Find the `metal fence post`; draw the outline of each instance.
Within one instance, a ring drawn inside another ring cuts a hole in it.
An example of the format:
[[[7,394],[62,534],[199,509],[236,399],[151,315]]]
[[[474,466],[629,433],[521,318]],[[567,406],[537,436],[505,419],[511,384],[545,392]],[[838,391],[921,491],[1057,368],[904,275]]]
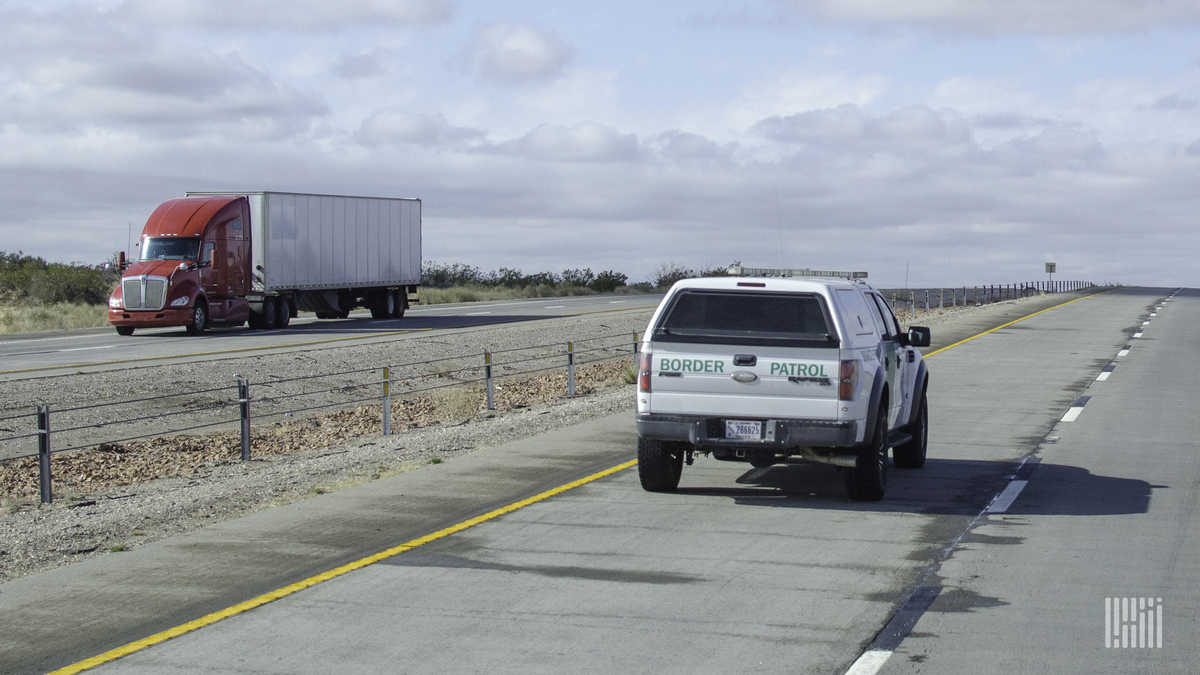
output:
[[[910,296],[909,300],[910,302],[910,306],[909,319],[912,320],[915,316],[915,291],[910,291]]]
[[[383,371],[382,427],[382,435],[391,435],[391,417],[390,394],[390,385],[391,381],[390,372],[390,367],[384,366]]]
[[[575,374],[574,347],[572,342],[568,342],[567,345],[568,369],[568,397],[574,397],[576,392],[575,383]]]
[[[944,309],[944,288],[939,288],[939,309]]]
[[[237,376],[240,411],[241,437],[241,457],[242,461],[249,461],[251,457],[250,452],[250,424],[249,405],[250,401],[248,380],[239,375]]]
[[[925,311],[928,312],[930,311],[930,292],[927,288],[925,291]]]
[[[633,354],[635,369],[639,363],[639,357],[640,345],[638,339],[638,334],[635,330],[632,335],[633,335]]]
[[[37,413],[39,448],[38,452],[39,464],[39,478],[41,503],[46,504],[52,503],[51,469],[50,460],[51,448],[49,410],[49,405],[39,405]]]
[[[494,410],[494,382],[492,372],[492,356],[490,352],[485,350],[483,354],[484,358],[484,363],[486,386],[486,410]]]

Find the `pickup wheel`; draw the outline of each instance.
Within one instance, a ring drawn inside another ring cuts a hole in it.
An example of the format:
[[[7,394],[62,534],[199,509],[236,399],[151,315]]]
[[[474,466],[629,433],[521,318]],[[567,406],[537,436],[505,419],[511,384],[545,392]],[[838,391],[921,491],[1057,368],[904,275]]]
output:
[[[208,323],[207,304],[199,298],[194,304],[192,315],[192,321],[186,328],[189,335],[198,335],[204,332]]]
[[[134,327],[130,326],[117,326],[115,328],[118,335],[124,336],[131,336],[134,332]]]
[[[681,475],[684,457],[684,451],[673,449],[668,443],[638,437],[638,472],[642,487],[647,491],[658,492],[670,492],[677,488]]]
[[[885,398],[881,404],[872,437],[859,447],[855,467],[845,471],[847,492],[852,499],[863,501],[879,501],[885,493],[887,480],[888,447],[886,442],[887,434],[887,402]]]
[[[925,465],[928,437],[928,410],[926,394],[922,393],[917,420],[913,424],[910,429],[911,439],[908,443],[893,448],[893,458],[896,466],[902,468],[921,468]]]

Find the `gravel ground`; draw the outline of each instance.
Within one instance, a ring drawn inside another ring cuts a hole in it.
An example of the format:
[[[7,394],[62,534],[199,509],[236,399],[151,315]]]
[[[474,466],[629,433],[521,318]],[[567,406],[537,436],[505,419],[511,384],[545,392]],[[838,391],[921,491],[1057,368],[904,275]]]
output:
[[[0,581],[112,551],[119,551],[212,523],[404,471],[615,412],[633,410],[632,388],[624,380],[625,359],[580,368],[580,398],[564,399],[565,372],[515,376],[500,385],[495,413],[482,410],[479,385],[466,385],[393,401],[393,425],[398,434],[380,436],[378,405],[260,426],[255,435],[255,459],[245,464],[236,460],[236,435],[227,432],[116,445],[101,451],[81,451],[73,469],[56,457],[56,480],[63,480],[52,506],[37,505],[31,464],[18,472],[15,462],[0,466],[3,511],[0,515]],[[401,354],[421,360],[421,354],[460,353],[563,341],[588,334],[630,332],[644,328],[647,311],[536,322],[385,343],[220,361],[223,372],[244,372],[252,378],[308,362],[332,371],[360,359],[395,360]],[[177,364],[130,370],[118,380],[109,375],[24,380],[25,400],[56,387],[84,401],[109,396],[150,396],[161,382],[191,375],[200,386],[216,371],[210,364]],[[936,330],[1040,300],[1029,298],[980,307],[934,310],[917,318]],[[86,395],[89,384],[102,388],[94,398]],[[9,391],[1,395],[10,401],[23,396]],[[68,474],[80,479],[68,484]]]

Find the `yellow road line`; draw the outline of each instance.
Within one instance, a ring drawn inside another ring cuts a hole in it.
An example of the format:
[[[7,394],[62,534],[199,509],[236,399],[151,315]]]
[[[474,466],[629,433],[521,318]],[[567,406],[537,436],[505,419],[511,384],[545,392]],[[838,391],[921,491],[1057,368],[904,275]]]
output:
[[[250,610],[359,569],[406,552],[589,483],[636,466],[637,460],[631,460],[493,510],[478,516],[318,574],[193,620],[129,643],[54,671],[49,675],[66,675],[82,672]],[[987,330],[931,352],[927,358],[998,330],[1054,309],[1097,295],[1092,294],[1051,306]]]
[[[997,326],[940,348],[924,355],[923,358],[930,358],[940,353],[1004,328],[1052,310],[1058,308],[1098,295],[1106,291],[1099,291],[1101,292],[1091,294],[1073,299],[1065,302],[1053,305]]]
[[[246,347],[180,354],[139,357],[123,359],[35,367],[0,371],[0,375],[40,371],[108,365],[127,363],[206,356],[233,353],[299,347],[337,342],[399,335],[432,330],[431,328],[419,328],[362,335],[347,336],[273,345]]]
[[[84,671],[250,610],[353,571],[398,555],[578,487],[635,466],[637,460],[631,460],[499,508],[451,526],[321,573],[180,625],[129,643],[95,656],[53,671],[51,675],[65,675]]]

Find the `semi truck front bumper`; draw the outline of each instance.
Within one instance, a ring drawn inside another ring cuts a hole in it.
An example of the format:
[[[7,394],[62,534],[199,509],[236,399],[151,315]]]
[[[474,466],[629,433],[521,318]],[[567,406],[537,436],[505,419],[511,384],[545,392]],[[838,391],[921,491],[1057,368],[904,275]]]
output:
[[[725,417],[647,414],[637,416],[636,423],[639,436],[655,440],[688,442],[699,449],[732,448],[758,448],[780,451],[804,448],[849,448],[855,446],[858,435],[858,423],[854,421],[834,421],[818,419],[762,419],[763,439],[725,439]]]
[[[192,321],[192,311],[190,307],[183,308],[166,308],[156,311],[132,311],[121,309],[109,309],[108,314],[109,323],[115,326],[148,327],[164,327],[186,325]]]

